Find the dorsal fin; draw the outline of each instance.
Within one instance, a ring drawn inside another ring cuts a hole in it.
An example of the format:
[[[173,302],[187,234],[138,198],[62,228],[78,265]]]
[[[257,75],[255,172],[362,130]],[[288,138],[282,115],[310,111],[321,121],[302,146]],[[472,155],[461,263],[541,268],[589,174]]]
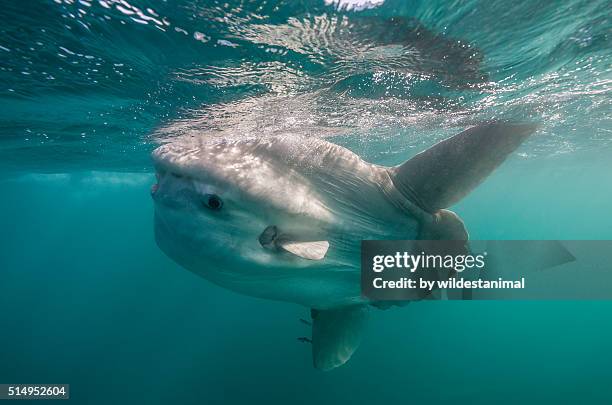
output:
[[[498,122],[488,122],[468,129],[452,137],[442,141],[400,165],[389,169],[390,176],[395,186],[402,194],[425,210],[432,213],[455,204],[483,181],[494,170],[531,134],[537,129],[537,125],[533,124]]]

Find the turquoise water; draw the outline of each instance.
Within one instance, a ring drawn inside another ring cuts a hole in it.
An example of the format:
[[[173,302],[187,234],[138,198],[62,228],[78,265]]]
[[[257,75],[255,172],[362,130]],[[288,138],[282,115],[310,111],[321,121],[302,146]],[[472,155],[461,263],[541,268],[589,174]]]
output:
[[[158,249],[153,238],[153,207],[148,190],[154,179],[149,153],[159,144],[180,135],[237,137],[291,132],[326,137],[379,164],[398,164],[430,145],[477,122],[492,118],[539,121],[543,126],[501,168],[456,207],[474,239],[611,239],[612,157],[610,18],[607,1],[523,2],[516,6],[503,1],[388,1],[369,8],[320,1],[218,2],[172,1],[13,1],[1,4],[0,53],[0,223],[5,228],[0,237],[0,383],[70,383],[72,401],[82,403],[344,403],[387,402],[414,403],[571,403],[587,399],[594,404],[612,402],[609,341],[612,337],[609,302],[424,302],[373,313],[361,347],[346,366],[325,374],[312,368],[310,346],[295,339],[310,332],[298,319],[310,316],[306,308],[246,297],[212,285],[175,264]]]

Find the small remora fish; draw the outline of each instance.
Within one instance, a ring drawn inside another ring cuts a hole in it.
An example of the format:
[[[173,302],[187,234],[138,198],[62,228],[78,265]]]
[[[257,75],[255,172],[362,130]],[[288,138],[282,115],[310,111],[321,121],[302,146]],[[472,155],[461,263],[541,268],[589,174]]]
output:
[[[158,246],[180,265],[223,287],[248,295],[297,303],[312,308],[313,328],[313,358],[315,367],[326,370],[344,364],[358,347],[369,303],[360,295],[360,240],[377,239],[442,239],[467,240],[468,234],[461,219],[446,208],[456,203],[480,183],[536,129],[535,125],[489,122],[469,129],[437,144],[397,167],[385,167],[367,163],[349,150],[321,139],[290,136],[235,140],[179,139],[159,147],[153,153],[158,182],[151,190],[155,205],[155,235]]]

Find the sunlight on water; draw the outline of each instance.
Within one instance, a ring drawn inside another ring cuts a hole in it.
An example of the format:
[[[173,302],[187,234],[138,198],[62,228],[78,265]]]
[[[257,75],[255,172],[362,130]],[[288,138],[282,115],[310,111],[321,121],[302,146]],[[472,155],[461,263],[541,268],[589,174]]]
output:
[[[605,2],[574,2],[560,6],[532,1],[508,8],[506,2],[467,2],[458,8],[441,2],[358,1],[229,3],[219,2],[87,1],[57,0],[34,3],[25,14],[17,0],[6,3],[0,11],[5,25],[1,30],[0,95],[4,101],[1,154],[6,169],[28,166],[45,172],[83,169],[146,170],[149,150],[165,138],[187,133],[208,136],[243,136],[295,132],[318,136],[346,135],[355,139],[400,137],[396,145],[406,151],[418,140],[418,133],[434,133],[434,139],[485,119],[500,118],[538,121],[544,125],[523,156],[553,155],[609,147],[612,129],[607,115],[611,81],[609,19]]]

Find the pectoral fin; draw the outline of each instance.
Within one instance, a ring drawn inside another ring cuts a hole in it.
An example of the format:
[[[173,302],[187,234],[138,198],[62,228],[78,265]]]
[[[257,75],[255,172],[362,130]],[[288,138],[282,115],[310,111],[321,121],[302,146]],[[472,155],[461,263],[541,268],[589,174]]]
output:
[[[329,248],[329,241],[297,241],[292,236],[280,233],[277,227],[272,225],[265,228],[258,239],[262,247],[272,250],[283,250],[304,259],[313,260],[322,260],[325,256]]]
[[[363,305],[358,305],[354,306],[346,307],[328,310],[312,310],[313,325],[312,336],[313,361],[315,368],[326,371],[342,365],[347,362],[358,347],[361,341],[361,333],[366,320],[368,311],[367,306]]]
[[[322,260],[325,256],[329,248],[329,242],[325,241],[317,241],[301,242],[288,240],[286,241],[281,240],[276,242],[277,246],[288,252],[305,259],[312,260]]]

